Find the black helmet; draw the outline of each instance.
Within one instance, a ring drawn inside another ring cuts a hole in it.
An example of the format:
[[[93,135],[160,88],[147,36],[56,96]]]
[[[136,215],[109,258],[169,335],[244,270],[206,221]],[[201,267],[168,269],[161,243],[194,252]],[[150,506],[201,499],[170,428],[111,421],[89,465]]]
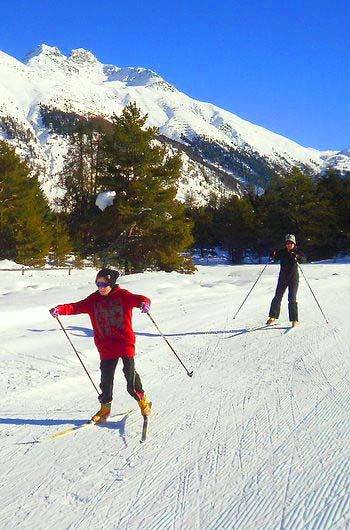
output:
[[[98,278],[103,277],[108,281],[109,285],[113,288],[116,284],[116,282],[119,276],[119,272],[111,269],[109,268],[103,268],[97,273],[96,280],[96,282]]]

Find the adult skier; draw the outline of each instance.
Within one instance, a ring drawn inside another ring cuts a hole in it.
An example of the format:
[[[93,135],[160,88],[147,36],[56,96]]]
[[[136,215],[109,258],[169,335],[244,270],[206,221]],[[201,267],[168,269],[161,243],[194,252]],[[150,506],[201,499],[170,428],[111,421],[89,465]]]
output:
[[[113,395],[113,386],[115,370],[120,357],[122,359],[124,375],[127,383],[127,391],[138,403],[143,416],[149,416],[152,404],[144,392],[139,374],[135,371],[135,336],[132,326],[132,309],[137,307],[144,313],[148,313],[150,309],[150,299],[142,295],[134,294],[125,289],[120,288],[116,282],[119,276],[118,272],[108,268],[104,268],[98,272],[95,282],[98,290],[91,294],[86,298],[80,301],[66,304],[58,305],[49,311],[54,318],[60,315],[74,315],[84,313],[89,315],[94,333],[94,341],[100,356],[100,363],[101,379],[100,386],[101,392],[99,396],[100,408],[97,413],[92,416],[92,421],[96,423],[104,421],[110,416]]]
[[[271,254],[273,261],[280,261],[281,266],[275,294],[270,307],[269,317],[266,324],[272,326],[279,317],[282,298],[288,287],[288,303],[289,319],[294,327],[299,324],[298,315],[298,307],[296,298],[299,282],[298,261],[302,261],[304,254],[297,249],[295,236],[292,234],[285,235],[285,248],[278,250],[274,250]]]

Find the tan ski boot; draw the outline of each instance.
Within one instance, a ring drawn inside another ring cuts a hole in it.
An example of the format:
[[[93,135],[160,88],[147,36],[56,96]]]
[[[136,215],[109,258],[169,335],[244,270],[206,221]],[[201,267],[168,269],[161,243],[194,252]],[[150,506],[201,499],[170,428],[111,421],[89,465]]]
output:
[[[149,416],[151,413],[152,402],[150,401],[146,395],[144,395],[143,398],[138,401],[138,404],[140,408],[142,416]]]
[[[292,326],[293,328],[299,326],[300,324],[300,322],[298,321],[292,321]]]
[[[266,323],[267,327],[268,326],[272,325],[276,323],[276,318],[270,317],[269,317]]]
[[[111,402],[109,403],[101,404],[100,410],[94,415],[92,416],[91,421],[95,423],[103,422],[106,421],[109,416],[111,412]]]

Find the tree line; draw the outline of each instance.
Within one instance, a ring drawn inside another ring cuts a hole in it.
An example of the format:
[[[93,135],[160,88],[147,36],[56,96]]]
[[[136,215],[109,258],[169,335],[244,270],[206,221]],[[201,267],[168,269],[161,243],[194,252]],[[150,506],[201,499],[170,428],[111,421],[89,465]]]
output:
[[[120,116],[114,116],[112,122],[96,119],[74,120],[74,124],[65,123],[69,140],[69,147],[59,179],[61,193],[52,209],[40,188],[38,178],[7,143],[0,141],[0,259],[6,258],[28,265],[42,265],[48,260],[55,265],[63,265],[68,255],[73,256],[78,267],[86,257],[92,259],[96,265],[111,265],[122,267],[127,272],[140,272],[146,270],[156,270],[192,272],[195,267],[185,251],[195,246],[203,250],[217,245],[229,251],[233,263],[239,263],[247,249],[261,256],[280,243],[284,233],[294,233],[306,253],[313,258],[329,257],[341,250],[350,251],[350,177],[331,170],[316,180],[296,168],[286,174],[273,177],[263,193],[249,192],[243,197],[211,197],[207,205],[199,207],[189,200],[184,204],[175,199],[181,170],[181,160],[178,155],[172,156],[157,139],[158,129],[146,126],[146,116],[132,103],[125,107]],[[113,192],[113,202],[103,210],[96,206],[96,198],[100,192]]]
[[[299,245],[310,259],[320,259],[332,257],[341,251],[350,252],[350,174],[344,175],[331,168],[323,175],[316,179],[294,167],[289,173],[273,177],[263,193],[250,192],[242,198],[235,196],[228,198],[213,197],[207,205],[199,208],[189,204],[188,213],[193,222],[195,244],[204,254],[204,249],[216,246],[224,247],[229,253],[233,263],[239,263],[248,249],[260,257],[267,254],[271,249],[279,247],[283,241],[284,234],[291,233],[295,234]]]

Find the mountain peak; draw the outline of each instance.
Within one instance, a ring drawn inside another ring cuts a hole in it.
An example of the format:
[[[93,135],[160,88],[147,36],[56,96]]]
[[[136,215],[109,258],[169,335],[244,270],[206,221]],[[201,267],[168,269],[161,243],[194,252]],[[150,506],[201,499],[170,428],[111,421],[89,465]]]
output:
[[[48,57],[64,57],[64,56],[58,48],[54,46],[50,46],[46,44],[43,43],[38,46],[26,56],[25,61],[27,63],[33,59],[38,58],[43,56]]]
[[[26,64],[30,67],[42,73],[53,75],[58,74],[66,77],[79,76],[83,70],[90,80],[99,81],[103,79],[102,65],[94,55],[89,51],[82,48],[73,49],[69,56],[64,55],[57,47],[40,44],[27,58]]]
[[[158,74],[154,71],[150,69],[142,67],[117,67],[113,65],[104,65],[104,71],[108,81],[120,81],[124,83],[128,86],[151,86],[169,90],[175,90],[173,86],[168,83]]]
[[[99,62],[95,55],[91,52],[90,51],[83,48],[72,49],[70,56],[68,57],[73,61],[79,64],[89,63],[90,64],[94,64],[99,63]]]

